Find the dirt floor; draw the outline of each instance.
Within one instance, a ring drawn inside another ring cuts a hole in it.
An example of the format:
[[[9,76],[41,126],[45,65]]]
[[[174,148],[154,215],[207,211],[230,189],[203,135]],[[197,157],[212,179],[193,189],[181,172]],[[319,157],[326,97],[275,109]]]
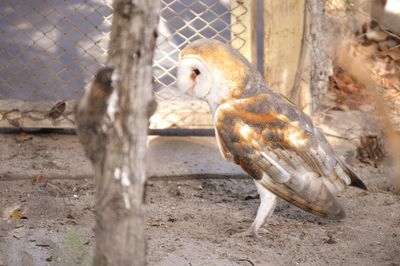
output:
[[[261,231],[261,238],[257,239],[244,235],[254,218],[259,204],[255,187],[250,179],[243,177],[208,178],[192,177],[160,177],[149,179],[146,199],[147,217],[148,265],[366,265],[400,265],[400,196],[393,193],[388,177],[389,170],[385,164],[372,165],[360,163],[354,155],[355,147],[340,138],[335,144],[335,148],[352,166],[370,189],[366,192],[351,187],[338,197],[346,209],[347,217],[339,222],[318,219],[280,200],[271,220]],[[92,180],[83,169],[88,167],[88,162],[81,159],[83,155],[74,135],[0,134],[0,196],[0,265],[89,265],[94,242],[92,229],[94,225],[93,203],[94,195]],[[343,120],[342,114],[338,113],[327,120],[332,124]],[[55,153],[65,153],[68,160],[54,160]],[[345,136],[345,129],[336,124],[335,134]],[[64,172],[68,170],[75,179],[63,179]],[[347,119],[346,126],[360,122],[355,119]],[[43,168],[53,169],[51,174],[40,174]],[[325,127],[323,131],[332,133],[329,127]]]
[[[260,240],[246,236],[242,233],[249,227],[255,215],[259,202],[256,191],[251,181],[247,179],[154,180],[148,183],[147,209],[148,259],[149,265],[400,265],[400,200],[386,186],[372,180],[380,177],[379,169],[361,167],[357,169],[369,186],[370,191],[366,192],[351,188],[339,197],[347,211],[347,217],[341,222],[331,222],[313,217],[283,202],[279,203],[270,223],[262,231]],[[53,181],[38,185],[32,185],[30,180],[1,182],[1,201],[0,206],[4,214],[0,234],[1,265],[88,265],[94,241],[92,230],[93,224],[93,184],[92,180],[68,181]],[[11,210],[19,207],[27,219],[11,220],[8,216]]]

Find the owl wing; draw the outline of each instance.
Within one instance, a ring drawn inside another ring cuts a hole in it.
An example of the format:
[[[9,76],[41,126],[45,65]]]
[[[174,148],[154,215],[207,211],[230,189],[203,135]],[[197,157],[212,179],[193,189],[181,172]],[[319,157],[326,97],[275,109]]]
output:
[[[266,188],[278,196],[304,210],[326,218],[338,219],[344,217],[344,211],[336,200],[334,194],[343,189],[355,179],[362,183],[335,155],[328,143],[319,130],[313,126],[311,120],[301,111],[288,101],[275,94],[264,93],[249,98],[229,100],[220,105],[216,112],[214,121],[216,130],[217,140],[222,153],[237,164]]]

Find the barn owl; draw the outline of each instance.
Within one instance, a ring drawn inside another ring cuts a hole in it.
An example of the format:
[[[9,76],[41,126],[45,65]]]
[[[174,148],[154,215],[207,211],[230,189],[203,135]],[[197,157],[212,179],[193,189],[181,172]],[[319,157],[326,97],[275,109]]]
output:
[[[291,102],[283,96],[274,92],[267,87],[259,72],[240,54],[230,46],[215,40],[202,39],[189,44],[181,51],[177,76],[178,86],[182,92],[196,97],[207,102],[213,115],[216,138],[220,152],[224,158],[237,164],[249,175],[253,178],[260,197],[260,204],[254,221],[248,232],[258,237],[258,231],[275,208],[277,196],[312,214],[330,219],[340,219],[344,217],[344,211],[334,196],[348,185],[366,189],[363,183],[336,155],[321,131],[314,126],[310,118]]]

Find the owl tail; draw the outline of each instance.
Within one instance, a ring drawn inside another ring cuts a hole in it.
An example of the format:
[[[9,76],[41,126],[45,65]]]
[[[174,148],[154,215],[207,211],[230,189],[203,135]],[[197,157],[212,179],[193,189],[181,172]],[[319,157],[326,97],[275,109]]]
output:
[[[360,189],[367,190],[367,188],[361,179],[346,165],[343,161],[338,158],[337,158],[339,165],[341,171],[344,171],[345,176],[346,174],[346,179],[350,178],[350,185],[349,183],[348,185],[360,188]],[[346,182],[348,183],[348,181]],[[343,177],[342,178],[343,180]]]
[[[348,167],[344,165],[342,165],[342,167],[345,172],[350,178],[351,181],[350,186],[358,187],[359,188],[364,190],[368,190],[367,188],[361,179]]]
[[[345,213],[343,209],[336,199],[325,185],[321,179],[315,179],[307,186],[306,191],[296,191],[285,185],[277,182],[264,174],[262,179],[258,181],[263,186],[270,191],[281,198],[303,210],[323,218],[337,220],[343,219],[345,217]]]

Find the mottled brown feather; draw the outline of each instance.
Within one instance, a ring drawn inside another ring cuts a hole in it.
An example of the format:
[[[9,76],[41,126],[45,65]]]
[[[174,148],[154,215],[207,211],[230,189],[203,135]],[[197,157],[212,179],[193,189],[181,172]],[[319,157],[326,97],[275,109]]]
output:
[[[215,125],[221,146],[235,158],[234,162],[241,166],[248,174],[258,180],[262,185],[281,198],[306,211],[325,218],[340,219],[344,217],[344,211],[336,200],[334,194],[346,187],[346,182],[337,175],[333,169],[326,169],[316,156],[312,143],[318,142],[311,133],[306,131],[298,121],[293,121],[286,116],[272,111],[263,113],[259,112],[263,104],[274,106],[268,101],[269,97],[259,95],[246,99],[225,101],[217,110]],[[256,101],[259,108],[254,108]],[[325,185],[332,182],[332,186]],[[330,171],[329,175],[323,174]]]

